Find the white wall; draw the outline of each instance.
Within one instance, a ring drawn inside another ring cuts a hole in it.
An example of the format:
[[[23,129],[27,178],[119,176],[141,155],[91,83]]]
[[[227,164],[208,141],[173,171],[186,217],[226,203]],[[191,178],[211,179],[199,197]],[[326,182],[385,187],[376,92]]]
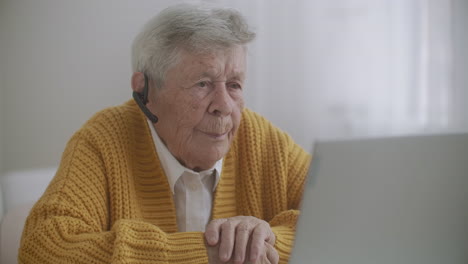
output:
[[[2,63],[1,88],[2,112],[6,110],[5,120],[1,124],[3,171],[57,165],[66,143],[73,133],[95,112],[109,106],[119,104],[132,97],[129,83],[130,73],[130,46],[133,38],[145,22],[165,6],[175,1],[102,1],[86,0],[80,1],[42,0],[4,0],[1,5],[2,11],[1,23],[6,29],[2,33],[2,44],[1,49],[5,54]]]
[[[4,119],[5,113],[5,106],[4,102],[5,98],[4,94],[5,86],[5,78],[4,74],[6,70],[6,66],[4,52],[7,51],[3,48],[5,44],[5,33],[6,27],[4,18],[5,14],[4,10],[5,2],[0,0],[0,176],[3,172],[4,152],[4,136],[3,136],[5,128],[5,123]]]
[[[453,104],[461,106],[457,108],[455,113],[457,122],[461,127],[461,129],[468,129],[468,110],[466,106],[468,105],[468,32],[468,0],[455,0],[453,6],[454,14],[453,18],[454,52],[455,53],[454,60],[454,88],[457,92],[456,100]]]

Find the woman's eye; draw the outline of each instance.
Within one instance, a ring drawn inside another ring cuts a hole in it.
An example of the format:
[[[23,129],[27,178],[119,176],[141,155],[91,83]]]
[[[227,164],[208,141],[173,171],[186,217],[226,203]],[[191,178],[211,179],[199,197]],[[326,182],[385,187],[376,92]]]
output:
[[[199,82],[198,81],[197,86],[203,88],[208,86],[208,83],[205,81],[201,81],[203,82]]]
[[[228,86],[229,88],[236,89],[242,89],[242,86],[240,84],[236,83],[229,83]]]

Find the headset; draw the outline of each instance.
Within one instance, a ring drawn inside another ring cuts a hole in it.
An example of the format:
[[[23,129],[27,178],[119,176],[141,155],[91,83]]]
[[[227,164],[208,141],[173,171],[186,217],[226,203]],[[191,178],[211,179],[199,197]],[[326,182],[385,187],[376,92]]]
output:
[[[145,83],[143,93],[139,93],[135,91],[132,93],[134,99],[142,111],[151,122],[156,123],[158,122],[158,117],[151,112],[146,106],[148,102],[148,77],[144,73]]]

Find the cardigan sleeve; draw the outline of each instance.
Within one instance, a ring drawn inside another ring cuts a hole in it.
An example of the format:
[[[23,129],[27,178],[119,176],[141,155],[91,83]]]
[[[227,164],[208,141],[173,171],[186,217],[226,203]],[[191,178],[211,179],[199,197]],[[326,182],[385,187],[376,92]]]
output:
[[[303,191],[309,166],[311,161],[311,156],[295,143],[294,143],[290,137],[287,137],[289,142],[288,163],[287,188],[288,206],[289,210],[286,210],[274,216],[272,220],[269,223],[276,237],[275,247],[279,254],[280,258],[280,263],[288,263],[288,262],[294,243],[297,221],[300,214],[299,208],[302,200]]]
[[[112,201],[109,200],[104,166],[98,151],[81,136],[79,131],[69,142],[62,157],[62,161],[57,173],[44,194],[31,211],[24,228],[18,258],[19,263],[208,263],[203,233],[199,232],[190,232],[166,233],[153,224],[136,219],[118,220],[110,226],[112,214],[110,209]]]
[[[287,263],[294,243],[296,224],[299,214],[299,207],[301,202],[304,185],[312,157],[305,151],[286,133],[262,116],[248,109],[244,109],[242,122],[238,132],[236,154],[239,169],[236,184],[236,193],[238,201],[242,206],[237,209],[241,214],[253,216],[268,222],[276,237],[275,248],[279,254],[280,263]]]

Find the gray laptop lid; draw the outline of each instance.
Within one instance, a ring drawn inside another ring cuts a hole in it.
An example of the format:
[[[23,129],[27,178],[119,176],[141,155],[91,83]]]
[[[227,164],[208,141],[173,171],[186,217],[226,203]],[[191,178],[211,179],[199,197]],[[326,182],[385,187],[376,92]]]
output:
[[[297,228],[296,239],[290,263],[341,264],[468,264],[468,133],[447,135],[415,136],[394,138],[333,142],[320,142],[315,145],[313,159],[302,204],[301,214]]]

